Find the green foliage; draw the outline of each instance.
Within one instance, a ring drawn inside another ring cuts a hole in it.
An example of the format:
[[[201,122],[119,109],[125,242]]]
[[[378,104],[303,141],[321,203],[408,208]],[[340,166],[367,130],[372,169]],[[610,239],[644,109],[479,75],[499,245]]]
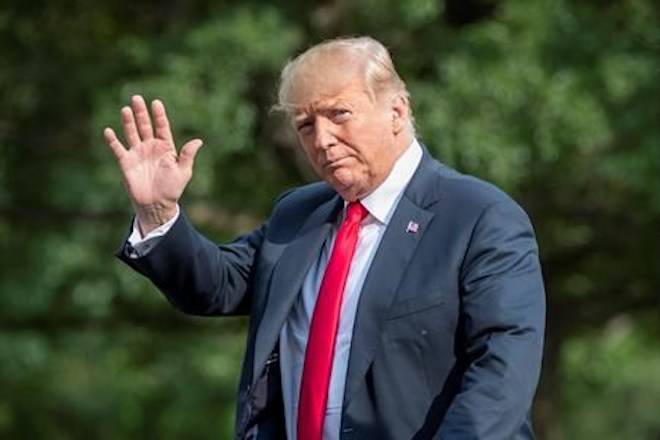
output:
[[[369,33],[387,44],[411,92],[418,134],[437,158],[459,169],[493,181],[512,193],[530,213],[539,237],[549,297],[548,347],[544,383],[561,383],[561,389],[540,390],[539,400],[558,409],[539,424],[540,438],[550,438],[562,422],[565,438],[654,438],[659,430],[652,403],[659,398],[656,379],[660,328],[652,318],[660,308],[657,241],[660,219],[660,9],[654,1],[513,0],[341,2],[211,2],[199,0],[176,4],[96,2],[93,8],[83,1],[39,5],[15,2],[0,12],[0,45],[5,63],[0,74],[0,358],[0,438],[229,438],[245,322],[183,318],[145,281],[112,258],[130,223],[130,209],[114,161],[101,140],[103,126],[119,127],[119,110],[134,92],[166,102],[178,143],[196,136],[205,141],[183,204],[195,223],[213,239],[225,240],[261,221],[282,189],[305,181],[310,174],[286,125],[271,112],[281,65],[307,45],[335,35]]]
[[[218,333],[166,332],[159,336],[149,329],[122,324],[118,327],[96,328],[60,329],[56,335],[48,338],[36,331],[15,332],[12,337],[0,336],[0,356],[3,360],[0,370],[4,396],[0,404],[0,433],[9,438],[94,438],[103,439],[155,437],[160,438],[230,438],[233,421],[233,407],[226,404],[233,400],[235,392],[235,373],[244,347],[242,339],[232,332]]]
[[[657,344],[632,324],[628,318],[622,317],[611,321],[606,327],[584,338],[573,340],[565,344],[565,405],[563,409],[567,432],[571,432],[571,438],[597,439],[601,438],[654,439],[660,435],[660,421],[655,404],[660,398],[660,382],[657,375],[660,370],[660,354]]]

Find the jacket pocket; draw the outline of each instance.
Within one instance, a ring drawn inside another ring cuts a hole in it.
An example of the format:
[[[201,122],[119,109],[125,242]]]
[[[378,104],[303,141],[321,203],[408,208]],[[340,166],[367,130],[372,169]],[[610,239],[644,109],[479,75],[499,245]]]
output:
[[[410,298],[398,301],[391,305],[386,316],[386,320],[392,320],[413,314],[425,311],[425,310],[443,305],[446,302],[441,292],[433,291],[433,292],[420,295]]]

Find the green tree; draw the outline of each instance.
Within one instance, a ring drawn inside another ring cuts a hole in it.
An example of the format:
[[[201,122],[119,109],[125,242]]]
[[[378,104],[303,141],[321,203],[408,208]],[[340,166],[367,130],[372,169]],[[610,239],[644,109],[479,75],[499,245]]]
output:
[[[579,1],[575,0],[413,0],[302,2],[215,2],[200,0],[175,4],[96,2],[93,8],[81,0],[36,4],[14,1],[0,12],[0,46],[5,62],[0,72],[0,382],[0,438],[170,438],[230,437],[236,377],[243,347],[244,322],[240,319],[210,320],[185,317],[171,309],[151,285],[112,259],[132,215],[113,159],[103,144],[101,128],[109,124],[118,127],[118,111],[135,92],[166,101],[177,140],[200,136],[207,144],[198,156],[195,176],[184,197],[185,208],[202,231],[221,241],[257,224],[268,212],[272,200],[282,189],[313,178],[283,120],[270,111],[281,64],[308,44],[340,34],[371,34],[387,44],[411,90],[419,136],[437,158],[459,169],[493,181],[514,195],[531,214],[539,237],[548,293],[548,331],[544,373],[536,410],[540,438],[656,438],[660,429],[654,414],[645,410],[660,397],[657,382],[659,287],[660,164],[660,6],[650,0]]]

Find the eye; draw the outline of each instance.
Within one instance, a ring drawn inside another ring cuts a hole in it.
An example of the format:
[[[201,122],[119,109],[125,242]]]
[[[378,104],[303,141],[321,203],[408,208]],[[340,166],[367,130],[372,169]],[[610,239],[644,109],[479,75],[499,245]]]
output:
[[[296,126],[297,131],[304,134],[304,133],[309,133],[313,125],[311,121],[309,120],[305,120],[301,122]]]
[[[338,108],[340,109],[335,109],[331,111],[331,117],[334,122],[340,123],[345,121],[348,120],[351,115],[351,113],[348,109]]]

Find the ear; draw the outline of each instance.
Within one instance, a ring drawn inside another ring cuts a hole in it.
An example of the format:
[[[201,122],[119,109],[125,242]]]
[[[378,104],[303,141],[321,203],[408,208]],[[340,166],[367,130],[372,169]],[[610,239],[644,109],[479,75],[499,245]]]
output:
[[[406,127],[409,121],[409,106],[408,99],[404,96],[400,94],[396,94],[396,95],[392,97],[391,108],[392,114],[392,129],[394,134],[397,135]]]

